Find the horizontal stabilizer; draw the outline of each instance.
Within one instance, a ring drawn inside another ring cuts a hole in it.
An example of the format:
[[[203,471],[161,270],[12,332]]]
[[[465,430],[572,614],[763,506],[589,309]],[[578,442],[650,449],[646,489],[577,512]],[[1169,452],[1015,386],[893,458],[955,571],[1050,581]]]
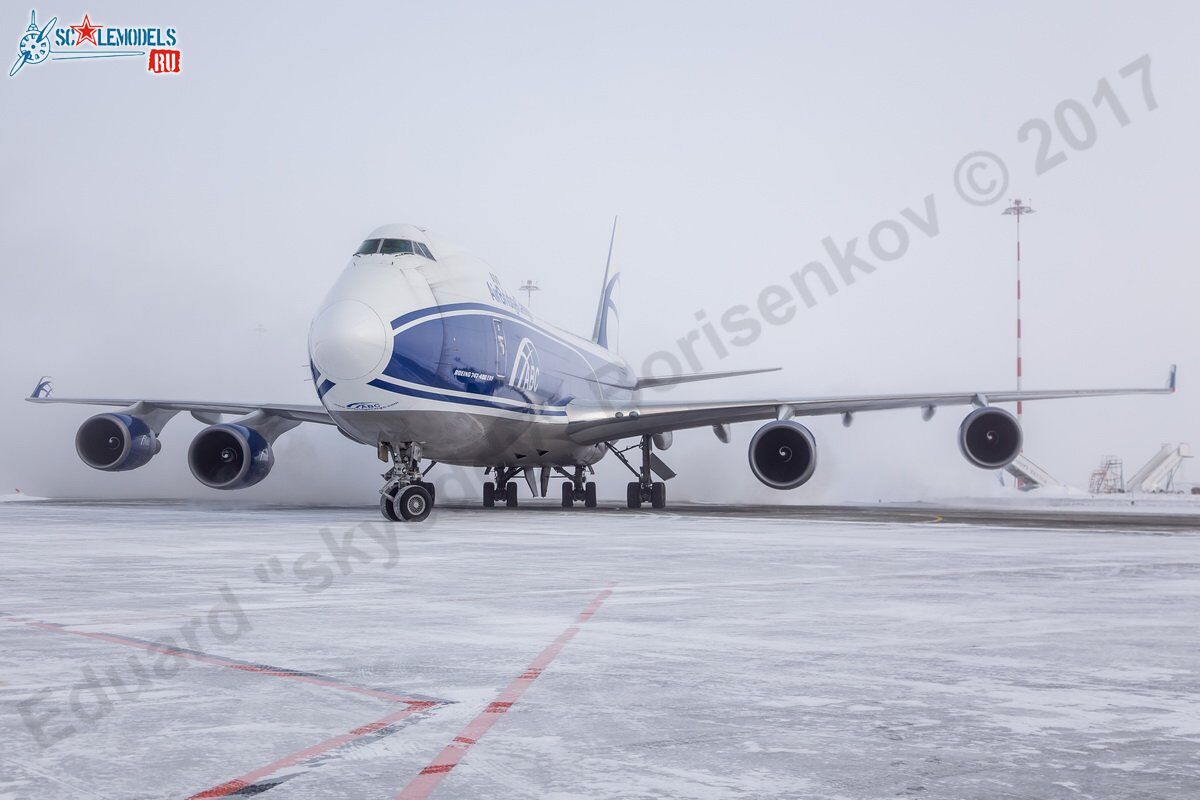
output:
[[[673,385],[692,382],[718,379],[777,371],[781,369],[780,367],[754,369],[697,373],[687,374],[677,376],[647,377],[638,378],[635,389],[639,389]]]

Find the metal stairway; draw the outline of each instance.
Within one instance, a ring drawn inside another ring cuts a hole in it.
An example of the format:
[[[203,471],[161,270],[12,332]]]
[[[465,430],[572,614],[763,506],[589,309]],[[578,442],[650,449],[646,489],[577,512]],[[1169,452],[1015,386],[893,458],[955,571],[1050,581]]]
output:
[[[1183,459],[1192,457],[1190,445],[1186,443],[1165,443],[1154,457],[1125,482],[1125,492],[1153,492],[1168,491],[1177,472],[1182,465]]]
[[[1044,469],[1032,462],[1022,454],[1004,469],[1016,478],[1018,489],[1027,490],[1039,487],[1060,487],[1065,485],[1052,476]]]

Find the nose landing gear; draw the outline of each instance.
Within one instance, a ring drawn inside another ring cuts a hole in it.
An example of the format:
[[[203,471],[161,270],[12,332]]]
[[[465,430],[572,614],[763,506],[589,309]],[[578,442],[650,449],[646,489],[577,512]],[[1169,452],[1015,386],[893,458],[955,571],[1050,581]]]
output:
[[[385,519],[392,521],[419,522],[426,519],[434,506],[436,493],[434,485],[423,480],[424,475],[436,464],[432,463],[422,471],[420,467],[421,448],[418,443],[404,443],[398,447],[389,443],[380,443],[381,458],[389,455],[394,465],[382,476],[386,481],[380,492],[380,510]]]

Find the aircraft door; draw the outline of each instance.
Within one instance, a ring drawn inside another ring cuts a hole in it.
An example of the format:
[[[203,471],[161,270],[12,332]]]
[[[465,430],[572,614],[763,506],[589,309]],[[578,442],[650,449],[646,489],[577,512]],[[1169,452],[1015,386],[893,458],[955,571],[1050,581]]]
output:
[[[495,367],[494,372],[498,383],[504,383],[507,378],[508,365],[507,360],[507,351],[504,333],[503,321],[497,317],[492,319],[495,341]]]

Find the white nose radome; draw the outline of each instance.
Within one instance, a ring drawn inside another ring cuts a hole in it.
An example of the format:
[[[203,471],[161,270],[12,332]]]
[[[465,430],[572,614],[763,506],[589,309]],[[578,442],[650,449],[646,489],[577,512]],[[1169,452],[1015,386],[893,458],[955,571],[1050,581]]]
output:
[[[341,300],[332,304],[319,313],[312,323],[309,340],[310,353],[317,368],[321,374],[335,380],[356,380],[367,376],[383,368],[391,350],[389,339],[390,331],[375,311],[364,303],[354,300]]]

